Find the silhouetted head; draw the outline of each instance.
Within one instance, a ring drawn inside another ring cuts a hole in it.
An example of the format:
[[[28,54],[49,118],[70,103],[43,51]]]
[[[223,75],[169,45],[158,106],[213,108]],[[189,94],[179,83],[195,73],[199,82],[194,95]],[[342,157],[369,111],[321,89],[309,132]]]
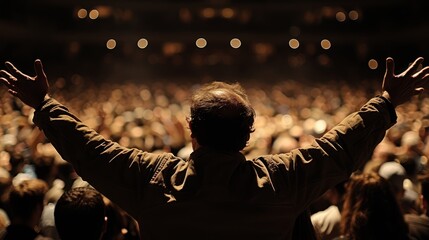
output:
[[[82,239],[100,239],[105,231],[106,221],[105,204],[102,195],[97,191],[91,187],[77,187],[71,189],[63,194],[57,202],[54,210],[55,222],[59,235],[63,240]]]
[[[254,110],[251,106],[243,88],[237,83],[233,84],[229,84],[221,82],[213,82],[202,87],[193,94],[191,101],[191,115],[189,121],[189,125],[192,133],[192,137],[197,141],[200,146],[205,146],[224,151],[240,151],[245,147],[250,137],[250,133],[254,131],[253,126],[255,114]]]

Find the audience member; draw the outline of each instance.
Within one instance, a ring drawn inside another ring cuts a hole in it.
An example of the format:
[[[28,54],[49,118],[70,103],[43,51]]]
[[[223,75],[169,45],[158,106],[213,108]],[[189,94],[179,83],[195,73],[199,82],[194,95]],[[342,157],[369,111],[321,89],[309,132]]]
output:
[[[404,181],[406,178],[406,172],[402,165],[399,163],[395,161],[390,161],[392,162],[387,162],[382,164],[379,169],[378,174],[385,179],[386,179],[393,192],[395,196],[395,197],[399,203],[402,201],[404,194]]]
[[[325,240],[329,240],[339,236],[341,232],[340,230],[341,218],[341,214],[344,197],[345,191],[345,186],[346,182],[341,182],[334,187],[328,190],[322,197],[327,200],[329,205],[326,209],[313,213],[311,216],[311,221],[317,233],[321,239]]]
[[[191,104],[191,115],[189,124],[194,151],[187,162],[170,154],[156,154],[123,147],[102,137],[86,126],[62,105],[47,95],[48,87],[47,80],[40,61],[35,61],[36,77],[28,77],[7,62],[8,71],[1,70],[2,81],[9,88],[11,93],[36,110],[34,120],[65,160],[70,161],[76,169],[77,173],[139,220],[142,235],[151,238],[228,238],[246,237],[250,239],[269,238],[291,238],[294,221],[311,203],[329,188],[342,181],[369,159],[373,149],[382,139],[387,129],[396,122],[395,108],[422,92],[429,68],[417,69],[423,59],[419,58],[403,73],[395,76],[393,60],[388,58],[382,95],[372,99],[359,110],[310,145],[287,153],[259,157],[246,161],[241,152],[253,131],[254,111],[240,86],[218,83],[205,86],[194,95]],[[168,138],[159,138],[166,132],[158,123],[151,126],[157,131],[151,141],[142,143],[129,136],[116,137],[130,118],[117,118],[117,122],[113,122],[111,136],[126,146],[139,146],[150,151],[172,141]],[[138,125],[129,125],[136,137],[148,132]],[[345,105],[349,110],[353,102],[363,98],[356,93],[356,98],[345,97]],[[151,116],[163,116],[163,108],[157,108]],[[112,95],[118,100],[123,93],[115,90]],[[344,118],[343,111],[339,111],[335,119]],[[301,111],[301,117],[308,116],[308,111]],[[139,92],[140,96],[149,96],[148,92]],[[106,109],[115,109],[116,107],[106,105]],[[306,101],[296,101],[305,106]],[[160,103],[165,102],[164,98],[159,98]],[[181,221],[186,216],[186,225]],[[302,100],[309,99],[304,94]],[[128,98],[134,94],[125,94]]]
[[[54,214],[55,218],[55,225],[61,240],[74,240],[78,239],[85,240],[100,240],[105,231],[106,223],[106,208],[101,194],[92,187],[76,187],[65,192],[58,200],[55,206]]]
[[[403,216],[402,212],[389,184],[385,179],[375,173],[372,172],[368,173],[357,173],[352,176],[347,184],[345,198],[342,213],[341,228],[342,236],[336,239],[364,240],[377,239],[402,240],[409,239],[408,234],[408,229]]]
[[[10,221],[9,217],[10,213],[8,205],[8,200],[11,188],[12,188],[12,179],[9,172],[5,169],[2,167],[0,167],[0,236],[4,234],[5,230],[8,225],[9,227]]]
[[[427,179],[423,179],[421,183],[421,203],[422,213],[421,215],[415,214],[405,214],[405,220],[409,227],[411,238],[417,240],[425,240],[429,239],[429,176],[425,178]]]
[[[48,187],[45,181],[38,179],[30,179],[28,180],[24,180],[16,185],[13,186],[9,197],[9,204],[11,212],[10,218],[11,222],[3,236],[0,239],[5,240],[34,240],[49,239],[39,234],[38,230],[38,226],[44,206],[44,196],[48,189]]]

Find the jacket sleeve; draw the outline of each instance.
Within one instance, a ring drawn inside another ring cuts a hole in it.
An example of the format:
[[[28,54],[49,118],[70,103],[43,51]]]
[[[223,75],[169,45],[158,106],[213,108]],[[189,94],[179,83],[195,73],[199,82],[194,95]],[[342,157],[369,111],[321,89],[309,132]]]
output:
[[[396,114],[394,109],[390,102],[381,97],[375,97],[370,100],[357,112],[351,114],[320,138],[316,139],[310,147],[293,150],[289,153],[273,155],[272,159],[281,176],[273,176],[286,185],[288,190],[293,203],[304,208],[330,188],[343,181],[347,180],[353,171],[355,171],[371,158],[374,149],[381,141],[384,137],[387,130],[396,123]]]
[[[99,134],[84,124],[75,116],[69,112],[67,108],[54,99],[50,98],[43,103],[35,112],[33,121],[43,132],[56,149],[63,159],[71,163],[78,174],[79,175],[107,197],[129,213],[138,213],[138,205],[142,197],[142,190],[149,182],[164,159],[168,158],[170,154],[154,154],[135,149],[131,149],[123,147],[116,143],[105,139]]]

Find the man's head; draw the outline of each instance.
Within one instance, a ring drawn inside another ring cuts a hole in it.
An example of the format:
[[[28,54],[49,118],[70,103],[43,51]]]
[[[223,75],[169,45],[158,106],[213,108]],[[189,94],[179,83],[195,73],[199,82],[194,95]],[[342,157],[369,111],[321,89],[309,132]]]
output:
[[[46,182],[39,179],[34,178],[30,179],[23,180],[17,184],[12,187],[9,197],[9,203],[12,215],[12,223],[25,223],[30,225],[35,224],[39,221],[43,209],[44,203],[44,196],[48,190],[48,186]]]
[[[72,239],[100,239],[105,230],[106,222],[105,204],[102,195],[97,191],[91,187],[75,187],[63,194],[57,202],[54,210],[55,224],[61,239],[65,240]]]
[[[191,101],[191,114],[189,124],[192,133],[192,137],[197,141],[199,145],[214,148],[218,150],[233,151],[240,151],[245,147],[250,137],[250,133],[254,131],[253,126],[255,114],[254,110],[250,105],[249,101],[242,87],[237,83],[233,84],[229,84],[221,82],[214,82],[204,86],[193,94]]]

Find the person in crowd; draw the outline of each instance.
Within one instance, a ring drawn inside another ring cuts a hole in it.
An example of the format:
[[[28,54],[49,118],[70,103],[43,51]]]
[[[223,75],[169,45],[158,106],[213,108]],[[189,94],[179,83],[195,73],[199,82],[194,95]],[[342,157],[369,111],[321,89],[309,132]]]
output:
[[[328,240],[332,239],[340,235],[341,213],[345,191],[346,180],[336,185],[328,190],[322,195],[322,199],[327,199],[329,206],[325,209],[315,212],[311,216],[311,221],[317,233],[321,238],[321,239]]]
[[[421,180],[421,204],[422,214],[405,214],[405,220],[409,227],[411,237],[416,240],[420,240],[429,239],[429,175]]]
[[[87,186],[88,187],[76,187],[64,192],[62,196],[58,200],[55,206],[54,214],[55,224],[59,235],[62,240],[73,240],[77,239],[88,240],[100,240],[105,231],[106,223],[106,209],[103,197],[98,191],[91,187]]]
[[[189,127],[194,150],[186,161],[170,153],[152,153],[133,148],[127,148],[105,138],[83,123],[64,106],[48,94],[49,84],[40,59],[35,61],[36,76],[25,75],[10,62],[6,63],[7,70],[2,70],[0,79],[9,89],[10,93],[35,110],[33,121],[44,133],[64,159],[72,163],[77,173],[104,195],[126,211],[138,221],[142,239],[291,239],[296,218],[306,210],[310,204],[327,190],[346,179],[369,159],[375,147],[383,138],[387,130],[396,123],[396,107],[408,101],[414,96],[422,93],[428,77],[429,67],[419,68],[424,58],[417,58],[403,73],[395,74],[394,59],[388,58],[380,96],[373,97],[356,112],[351,114],[321,137],[314,140],[311,145],[285,153],[257,157],[247,160],[241,152],[249,140],[254,128],[255,113],[243,88],[237,83],[212,82],[196,90],[192,96],[190,106]]]
[[[362,240],[381,239],[402,240],[409,239],[408,232],[408,228],[396,198],[387,180],[373,172],[368,173],[356,173],[352,175],[347,185],[341,220],[341,229],[342,235],[336,239],[345,239]]]
[[[10,223],[10,221],[9,217],[10,213],[8,205],[8,202],[10,191],[12,188],[12,179],[9,172],[5,169],[2,167],[0,167],[0,236],[5,232],[7,227]]]
[[[402,200],[404,196],[405,190],[403,186],[404,186],[404,181],[406,178],[406,171],[402,165],[398,162],[394,161],[390,161],[390,162],[383,163],[380,167],[378,171],[378,174],[385,179],[386,179],[394,194],[398,202],[401,203]]]
[[[44,202],[44,197],[48,189],[48,185],[45,181],[36,178],[23,180],[12,187],[9,198],[9,205],[11,213],[10,220],[10,224],[6,229],[3,236],[0,236],[0,239],[7,240],[50,240],[50,238],[45,237],[38,232],[38,226],[45,203]]]

